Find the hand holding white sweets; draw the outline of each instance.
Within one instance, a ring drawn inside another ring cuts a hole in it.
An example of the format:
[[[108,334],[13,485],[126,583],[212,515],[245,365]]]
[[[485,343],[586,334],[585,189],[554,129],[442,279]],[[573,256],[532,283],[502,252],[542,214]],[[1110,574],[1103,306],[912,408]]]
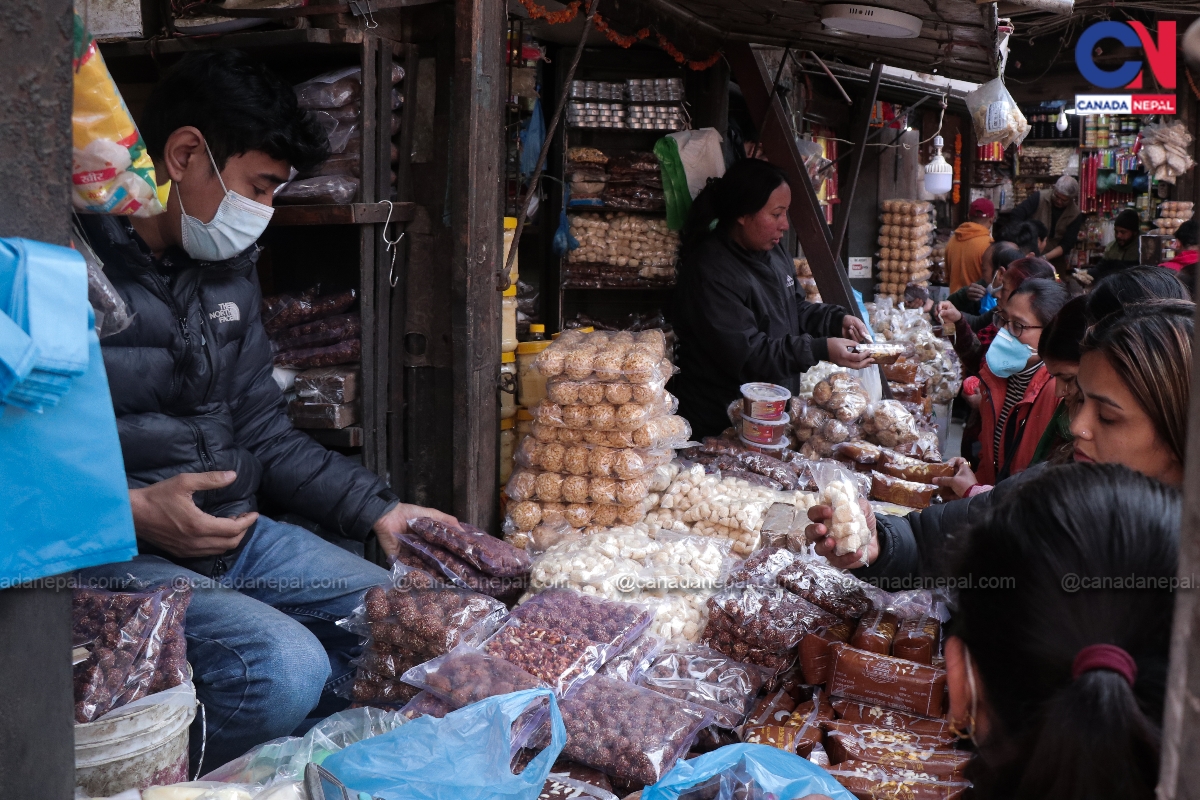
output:
[[[859,506],[857,488],[848,480],[835,480],[827,485],[822,493],[822,502],[833,509],[832,520],[829,529],[829,536],[835,540],[834,554],[839,556],[857,552],[868,543],[870,534],[863,509]]]
[[[875,516],[866,500],[860,497],[855,501],[862,515],[867,534],[857,549],[839,554],[838,547],[839,543],[832,533],[836,524],[834,520],[835,510],[822,499],[822,503],[808,508],[808,518],[812,523],[805,530],[805,535],[808,542],[814,544],[817,553],[828,559],[831,564],[839,569],[848,570],[869,566],[879,557],[879,547]]]

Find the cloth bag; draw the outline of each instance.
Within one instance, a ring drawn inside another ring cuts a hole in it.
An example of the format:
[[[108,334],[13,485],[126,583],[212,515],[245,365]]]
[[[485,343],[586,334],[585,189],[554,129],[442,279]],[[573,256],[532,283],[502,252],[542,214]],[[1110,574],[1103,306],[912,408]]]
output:
[[[424,716],[388,733],[354,744],[326,759],[322,766],[353,790],[367,793],[385,800],[536,800],[554,763],[566,742],[566,731],[553,693],[548,689],[532,689],[489,698],[450,713],[441,719]],[[526,708],[542,698],[548,698],[551,743],[533,759],[519,776],[511,772],[513,724]]]
[[[720,788],[716,800],[731,800],[742,795],[736,790],[751,784],[763,797],[800,798],[810,795],[823,795],[835,800],[854,800],[853,796],[823,769],[798,755],[765,745],[735,743],[689,760],[680,760],[659,782],[642,792],[642,800],[676,800],[692,789],[720,775]]]
[[[7,361],[6,352],[20,350],[22,336],[27,338],[21,367],[69,382],[67,391],[41,412],[0,404],[0,568],[0,588],[95,565],[128,560],[137,553],[124,466],[104,364],[87,297],[86,268],[80,254],[70,249],[26,240],[0,239],[0,360]],[[32,365],[27,362],[30,347],[35,351]]]

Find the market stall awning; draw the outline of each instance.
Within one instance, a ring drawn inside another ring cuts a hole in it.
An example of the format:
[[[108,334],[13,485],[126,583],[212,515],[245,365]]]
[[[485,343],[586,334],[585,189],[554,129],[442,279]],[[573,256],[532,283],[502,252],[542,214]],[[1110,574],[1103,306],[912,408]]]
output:
[[[631,11],[631,5],[687,32],[698,44],[707,39],[717,47],[721,41],[732,40],[792,47],[838,58],[847,63],[865,67],[878,59],[888,65],[975,81],[986,81],[995,77],[998,58],[996,35],[996,5],[991,3],[979,4],[971,0],[872,0],[868,6],[901,12],[921,19],[921,31],[916,38],[889,38],[840,32],[821,23],[825,4],[801,0],[628,0],[607,10],[616,20]]]

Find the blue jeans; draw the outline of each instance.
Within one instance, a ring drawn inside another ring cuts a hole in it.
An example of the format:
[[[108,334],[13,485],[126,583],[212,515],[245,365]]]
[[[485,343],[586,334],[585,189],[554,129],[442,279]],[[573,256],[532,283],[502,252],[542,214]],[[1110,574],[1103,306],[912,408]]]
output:
[[[187,658],[192,667],[199,700],[206,708],[207,743],[203,769],[206,773],[267,740],[292,734],[324,697],[330,701],[333,691],[353,679],[351,659],[361,652],[360,638],[332,624],[355,610],[367,588],[387,582],[387,571],[330,543],[304,529],[260,516],[251,540],[226,574],[214,581],[156,556],[140,555],[131,561],[82,570],[81,581],[97,578],[111,582],[131,576],[140,583],[170,584],[182,578],[195,588],[186,615]],[[199,715],[191,737],[193,770],[198,764],[200,741]]]

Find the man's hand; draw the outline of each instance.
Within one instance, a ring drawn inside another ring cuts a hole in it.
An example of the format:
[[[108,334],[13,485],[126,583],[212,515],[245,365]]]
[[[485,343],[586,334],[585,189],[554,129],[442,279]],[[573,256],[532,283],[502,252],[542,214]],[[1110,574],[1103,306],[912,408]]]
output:
[[[956,457],[947,462],[956,468],[955,476],[948,478],[935,478],[933,482],[939,486],[952,488],[956,495],[961,498],[966,497],[969,490],[979,483],[966,458]]]
[[[434,509],[400,503],[395,506],[374,524],[373,529],[377,535],[380,545],[389,557],[395,557],[398,550],[398,543],[397,536],[408,533],[408,520],[423,517],[427,517],[456,526],[459,521],[454,517]]]
[[[136,533],[141,538],[174,556],[184,558],[218,555],[236,547],[259,516],[253,512],[245,513],[231,519],[212,516],[201,511],[192,499],[195,492],[222,488],[231,484],[236,478],[236,472],[182,473],[148,487],[129,490]]]
[[[858,342],[863,342],[867,341],[868,335],[868,328],[862,320],[852,314],[848,314],[843,318],[842,327],[842,331],[843,337]]]
[[[827,558],[832,565],[840,569],[847,570],[860,568],[875,562],[879,554],[879,547],[876,520],[870,505],[865,499],[859,498],[859,502],[864,512],[871,537],[868,545],[853,553],[840,556],[834,554],[836,542],[828,533],[826,523],[833,518],[833,509],[825,504],[811,507],[808,512],[808,518],[815,524],[808,525],[805,531],[807,540],[815,545],[818,554]]]
[[[856,342],[848,339],[831,337],[826,340],[829,354],[829,360],[838,365],[852,369],[862,369],[874,363],[873,359],[865,354],[851,352],[851,348],[855,347]]]
[[[971,301],[976,302],[981,301],[987,292],[987,287],[984,285],[977,282],[969,285],[966,289],[966,295]]]
[[[941,301],[937,307],[937,312],[940,319],[945,323],[953,324],[958,322],[962,317],[962,312],[949,301]]]

